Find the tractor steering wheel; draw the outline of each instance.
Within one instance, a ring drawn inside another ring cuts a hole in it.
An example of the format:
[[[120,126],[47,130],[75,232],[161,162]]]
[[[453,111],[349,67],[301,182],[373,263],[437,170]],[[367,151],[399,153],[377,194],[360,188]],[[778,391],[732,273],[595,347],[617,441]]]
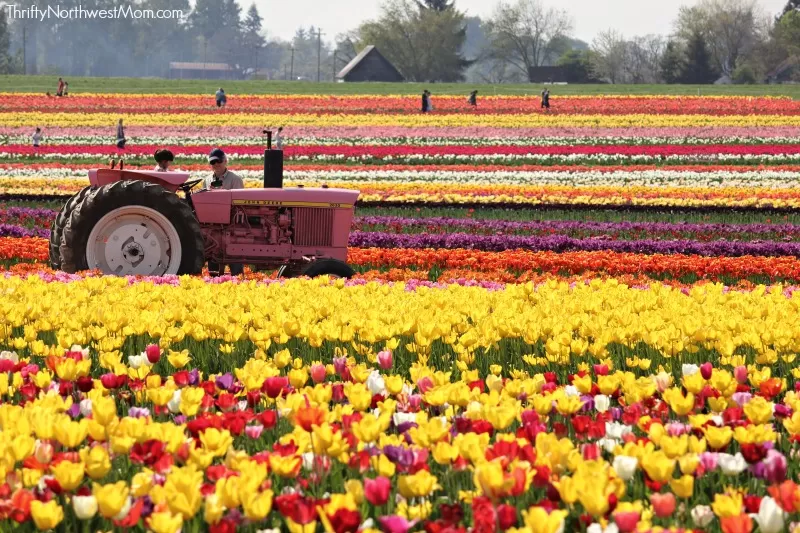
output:
[[[203,181],[205,180],[201,179],[194,179],[196,180],[191,180],[186,182],[178,188],[182,191],[185,193],[189,193],[190,190]]]

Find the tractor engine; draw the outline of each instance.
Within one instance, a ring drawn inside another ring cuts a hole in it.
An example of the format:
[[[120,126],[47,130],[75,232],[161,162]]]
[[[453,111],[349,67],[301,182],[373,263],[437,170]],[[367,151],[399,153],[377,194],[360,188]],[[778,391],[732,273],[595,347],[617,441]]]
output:
[[[206,245],[206,256],[222,261],[225,247],[248,245],[262,246],[269,245],[292,245],[292,209],[261,206],[233,206],[231,210],[231,224],[201,224],[203,234]]]

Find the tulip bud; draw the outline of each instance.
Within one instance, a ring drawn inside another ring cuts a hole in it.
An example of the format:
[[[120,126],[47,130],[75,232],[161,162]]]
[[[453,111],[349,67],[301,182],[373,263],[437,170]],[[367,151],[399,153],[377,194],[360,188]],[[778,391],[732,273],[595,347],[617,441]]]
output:
[[[312,379],[314,383],[320,383],[324,382],[327,376],[327,369],[323,364],[317,363],[310,366],[310,374]]]
[[[386,349],[378,353],[377,358],[379,364],[381,368],[387,370],[393,367],[393,355],[391,349]]]
[[[150,344],[146,347],[145,351],[147,358],[151,365],[157,363],[160,359],[161,355],[161,351],[159,346],[155,344]]]
[[[650,499],[655,515],[661,518],[665,518],[670,516],[674,513],[676,506],[676,499],[674,494],[670,492],[665,494],[651,494]]]
[[[702,377],[706,380],[710,379],[712,375],[713,367],[711,363],[707,362],[700,365],[700,372]]]
[[[47,464],[51,461],[53,456],[54,450],[53,446],[47,441],[37,441],[35,447],[34,456],[38,462],[43,464]]]
[[[734,371],[734,375],[738,383],[742,384],[747,382],[748,376],[748,371],[745,365],[741,365],[736,367]]]

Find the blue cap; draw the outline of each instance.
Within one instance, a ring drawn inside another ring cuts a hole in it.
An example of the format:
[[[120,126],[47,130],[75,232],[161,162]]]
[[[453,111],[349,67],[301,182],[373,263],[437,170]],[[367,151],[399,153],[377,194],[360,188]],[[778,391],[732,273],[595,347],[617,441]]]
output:
[[[216,161],[221,161],[225,160],[225,155],[223,151],[219,148],[215,148],[209,153],[208,160],[210,164]]]

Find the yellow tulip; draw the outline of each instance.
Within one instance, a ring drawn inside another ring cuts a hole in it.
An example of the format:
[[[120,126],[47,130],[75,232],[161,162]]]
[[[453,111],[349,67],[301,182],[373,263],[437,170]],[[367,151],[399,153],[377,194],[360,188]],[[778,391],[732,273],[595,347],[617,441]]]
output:
[[[56,465],[51,467],[52,472],[61,487],[65,491],[70,492],[76,489],[84,479],[84,473],[85,465],[82,463],[73,463],[69,461],[61,461]]]
[[[108,519],[117,516],[126,504],[129,494],[129,489],[124,481],[120,481],[113,484],[100,485],[95,483],[93,486],[93,494],[97,501],[99,512],[102,516]]]
[[[522,512],[525,524],[532,533],[555,533],[563,530],[565,520],[569,512],[562,510],[555,510],[549,513],[543,507],[532,507]]]
[[[173,514],[168,511],[161,511],[163,512],[154,513],[150,515],[148,522],[149,529],[156,533],[175,533],[181,530],[183,523],[183,516],[179,514]]]
[[[437,482],[437,478],[426,470],[421,470],[413,475],[400,476],[398,479],[398,490],[405,498],[422,497],[427,497],[434,491],[440,487]]]
[[[31,516],[36,526],[40,530],[47,530],[54,529],[57,525],[61,523],[64,517],[63,508],[59,505],[58,501],[54,499],[46,503],[36,500],[32,501],[30,507]]]
[[[269,514],[272,507],[273,496],[273,492],[269,490],[266,491],[251,493],[243,499],[242,506],[246,517],[251,520],[256,521],[262,520]]]
[[[90,449],[84,448],[80,450],[80,456],[85,466],[86,473],[94,480],[98,480],[104,477],[110,470],[112,465],[108,453],[102,445],[96,445]]]

